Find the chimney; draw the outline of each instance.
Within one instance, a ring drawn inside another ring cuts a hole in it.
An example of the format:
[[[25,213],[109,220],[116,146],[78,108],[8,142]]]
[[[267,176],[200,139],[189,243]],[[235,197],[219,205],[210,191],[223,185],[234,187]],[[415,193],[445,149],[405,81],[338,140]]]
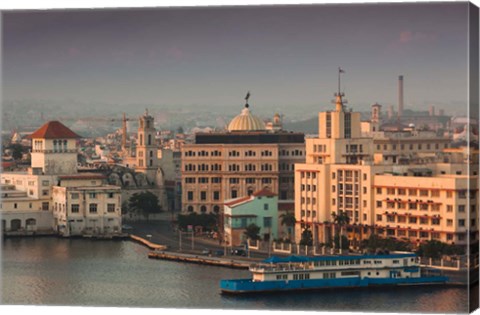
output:
[[[402,117],[403,111],[404,102],[403,99],[403,75],[400,75],[398,79],[398,117],[399,119]]]

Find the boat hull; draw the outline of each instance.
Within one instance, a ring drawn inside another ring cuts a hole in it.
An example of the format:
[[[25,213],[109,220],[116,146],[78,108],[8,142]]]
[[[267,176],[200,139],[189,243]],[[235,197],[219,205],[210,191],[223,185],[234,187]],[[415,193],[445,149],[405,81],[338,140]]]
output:
[[[220,287],[222,293],[237,294],[268,292],[286,291],[309,290],[362,287],[377,286],[394,286],[417,285],[423,285],[442,284],[447,282],[449,278],[442,276],[429,277],[407,278],[347,278],[325,279],[296,280],[270,281],[255,282],[250,279],[221,280]]]

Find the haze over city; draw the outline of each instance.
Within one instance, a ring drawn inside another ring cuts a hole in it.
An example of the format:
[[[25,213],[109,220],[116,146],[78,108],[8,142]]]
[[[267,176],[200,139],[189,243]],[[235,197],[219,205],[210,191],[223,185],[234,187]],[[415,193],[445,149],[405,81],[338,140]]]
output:
[[[232,117],[242,108],[244,95],[251,90],[253,111],[264,115],[279,111],[286,116],[293,116],[299,111],[314,112],[328,108],[337,88],[336,71],[340,65],[346,72],[342,88],[354,109],[365,110],[375,102],[388,106],[397,104],[397,76],[405,76],[405,109],[426,110],[431,104],[450,113],[457,106],[466,104],[467,94],[467,22],[464,18],[466,6],[461,3],[440,3],[436,5],[416,4],[287,6],[132,9],[29,11],[3,13],[4,55],[3,90],[6,105],[26,101],[33,105],[39,102],[57,104],[65,109],[78,108],[78,104],[89,103],[98,110],[114,113],[123,106],[140,104],[151,107],[154,111],[169,107],[201,106],[205,111],[214,108]]]

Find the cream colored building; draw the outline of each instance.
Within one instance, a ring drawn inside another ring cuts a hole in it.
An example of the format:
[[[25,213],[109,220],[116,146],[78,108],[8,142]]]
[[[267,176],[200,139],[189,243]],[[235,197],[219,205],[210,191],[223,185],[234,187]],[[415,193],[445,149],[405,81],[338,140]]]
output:
[[[53,187],[52,198],[52,208],[54,219],[54,225],[60,235],[64,236],[87,235],[112,235],[121,233],[121,190],[119,186],[105,185],[106,176],[97,174],[76,174],[74,175],[65,175],[59,176],[60,185]]]
[[[280,200],[292,200],[294,196],[294,165],[305,161],[305,155],[304,134],[287,132],[278,129],[280,125],[279,116],[275,116],[272,129],[267,130],[263,121],[251,113],[248,103],[239,115],[230,122],[227,132],[197,133],[195,137],[195,142],[191,144],[185,144],[182,148],[182,212],[217,213],[223,210],[224,201],[250,195],[256,191],[267,189],[278,195]]]
[[[352,245],[374,233],[382,236],[408,240],[416,244],[426,240],[438,240],[449,243],[466,244],[469,229],[478,231],[478,173],[473,168],[478,166],[478,151],[473,159],[471,150],[464,152],[448,148],[450,139],[438,137],[429,133],[423,134],[413,130],[386,131],[363,132],[359,114],[346,109],[342,98],[344,94],[336,93],[335,111],[319,113],[319,137],[306,140],[306,163],[295,164],[295,190],[296,242],[300,241],[304,228],[312,230],[315,243],[330,243],[333,234],[332,213],[347,212],[351,223],[345,228]],[[379,115],[380,107],[377,103],[374,108]],[[478,232],[472,237],[478,239]]]
[[[40,234],[55,232],[64,236],[82,235],[113,236],[121,233],[120,192],[120,187],[104,185],[103,177],[98,179],[99,175],[81,174],[77,172],[77,149],[76,140],[80,137],[58,121],[53,121],[45,124],[31,135],[32,143],[32,162],[28,172],[6,172],[1,174],[2,199],[0,205],[0,213],[2,217],[2,232],[9,234],[17,234],[22,235],[35,233]],[[90,207],[91,202],[87,199],[78,197],[86,192],[99,196],[97,203],[97,213],[87,212],[85,207]],[[102,223],[91,229],[91,217]],[[77,194],[78,200],[70,199],[71,194]]]

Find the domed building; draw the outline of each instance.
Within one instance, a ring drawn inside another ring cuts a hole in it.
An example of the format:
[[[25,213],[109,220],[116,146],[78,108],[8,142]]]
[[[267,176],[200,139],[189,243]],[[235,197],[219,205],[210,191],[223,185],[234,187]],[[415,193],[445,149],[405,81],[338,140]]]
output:
[[[258,131],[262,131],[266,130],[263,120],[256,116],[252,114],[249,108],[249,104],[246,104],[245,107],[239,115],[232,119],[228,126],[228,131],[233,132],[241,132]]]
[[[200,213],[217,213],[222,218],[225,202],[232,199],[250,196],[253,192],[266,189],[277,195],[282,211],[293,210],[294,188],[294,163],[305,163],[305,137],[303,133],[288,132],[281,130],[281,120],[280,115],[276,115],[273,122],[275,128],[266,125],[262,119],[252,114],[251,108],[247,103],[240,114],[233,118],[227,126],[226,130],[221,132],[196,132],[194,143],[186,143],[182,148],[181,164],[182,182],[182,212],[187,213],[193,212]],[[224,229],[221,223],[219,229]]]

